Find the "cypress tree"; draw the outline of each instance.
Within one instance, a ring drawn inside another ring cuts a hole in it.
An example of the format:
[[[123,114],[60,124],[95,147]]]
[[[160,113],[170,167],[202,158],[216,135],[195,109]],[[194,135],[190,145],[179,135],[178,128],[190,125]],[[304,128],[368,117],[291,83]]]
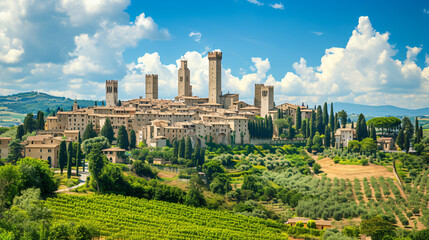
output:
[[[125,126],[122,125],[119,129],[118,132],[118,144],[120,148],[124,149],[128,149],[129,147],[128,133],[125,127]]]
[[[194,152],[194,163],[196,167],[199,167],[200,158],[200,154],[201,150],[200,141],[198,141],[197,139],[196,144]]]
[[[111,124],[111,122],[109,118],[106,118],[103,126],[100,133],[102,136],[106,137],[109,143],[110,145],[114,139],[114,133],[113,128]]]
[[[63,174],[63,170],[67,163],[67,146],[65,141],[60,142],[59,151],[58,161],[60,169],[61,174]]]
[[[351,124],[351,128],[354,129],[354,122],[352,120]]]
[[[316,116],[316,131],[320,133],[319,134],[323,133],[324,129],[323,118],[323,114],[321,106],[319,105],[317,109]]]
[[[308,137],[308,138],[312,139],[315,134],[314,129],[315,129],[314,126],[313,118],[310,122],[310,133]]]
[[[397,144],[399,148],[404,149],[404,129],[400,129],[400,130],[397,137],[396,144]]]
[[[130,150],[136,148],[136,134],[134,130],[132,129],[130,132]]]
[[[81,147],[80,143],[78,143],[77,147],[76,158],[75,156],[76,160],[76,175],[79,176],[79,166],[81,158],[82,158],[81,153]]]
[[[96,137],[97,135],[93,127],[92,122],[88,122],[90,123],[86,126],[83,136],[83,140],[84,140]]]
[[[307,138],[311,136],[311,128],[310,124],[311,120],[310,119],[310,123],[307,118],[306,122],[306,126],[307,124],[306,129],[306,136]]]
[[[331,135],[331,131],[329,125],[327,125],[325,129],[324,142],[324,144],[325,148],[329,148],[330,147]]]
[[[36,120],[36,126],[38,130],[44,130],[45,128],[45,126],[44,115],[42,111],[38,111],[37,117]]]
[[[325,102],[323,108],[323,125],[325,126],[329,124],[329,119],[328,115],[327,102]]]
[[[179,158],[184,158],[185,156],[185,140],[186,139],[182,138],[179,143],[179,145],[178,154]]]
[[[79,130],[78,137],[78,143],[82,143],[82,141],[80,132]]]
[[[364,139],[368,137],[368,132],[366,123],[364,115],[361,113],[358,118],[357,124],[356,125],[356,129],[357,139],[358,141],[362,141]]]
[[[333,103],[331,101],[330,114],[329,119],[331,130],[332,131],[336,130],[335,129],[335,119],[333,107]]]
[[[404,149],[406,152],[407,153],[409,152],[410,144],[410,138],[412,137],[408,136],[411,134],[406,131],[404,133]]]
[[[371,132],[370,130],[371,134],[370,137],[375,141],[377,141],[376,130],[374,124],[371,124]]]
[[[18,139],[22,140],[22,137],[25,135],[24,130],[24,125],[21,124],[20,126],[19,124],[17,128],[16,139]]]
[[[296,114],[296,128],[297,130],[301,129],[302,117],[301,108],[298,106]]]
[[[72,166],[73,150],[73,146],[71,141],[68,146],[68,150],[67,167],[67,178],[69,179],[71,178]]]
[[[199,160],[198,165],[201,166],[204,164],[205,160],[205,150],[204,148],[200,148],[200,152],[199,156],[200,156]]]
[[[331,145],[334,149],[335,145],[335,131],[331,131]]]
[[[36,130],[37,130],[36,122],[32,113],[28,113],[24,120],[24,134],[27,134],[32,132]]]
[[[187,136],[185,144],[185,159],[191,160],[192,158],[192,152],[193,152],[191,139],[189,138],[191,137]]]
[[[420,143],[422,136],[420,133],[420,130],[418,118],[417,116],[415,119],[415,135],[416,135],[415,139],[415,143]]]
[[[175,140],[173,144],[173,155],[175,158],[179,158],[178,152],[179,146],[179,141]]]
[[[314,135],[317,130],[316,127],[316,114],[315,110],[312,110],[312,114],[310,122],[310,132],[311,134],[310,135],[312,139]]]
[[[307,136],[307,122],[305,119],[302,123],[301,133],[302,133],[305,139]]]

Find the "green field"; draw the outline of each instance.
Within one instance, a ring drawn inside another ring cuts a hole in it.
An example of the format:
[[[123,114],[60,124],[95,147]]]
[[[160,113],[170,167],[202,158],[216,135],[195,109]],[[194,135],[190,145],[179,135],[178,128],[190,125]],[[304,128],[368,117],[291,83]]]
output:
[[[3,107],[4,108],[0,108],[0,126],[9,127],[18,125],[22,123],[25,117],[25,114],[11,112],[6,109]]]
[[[73,221],[85,223],[99,230],[99,235],[114,239],[288,239],[286,231],[287,227],[283,224],[268,220],[220,211],[192,207],[181,204],[171,203],[161,201],[141,199],[116,195],[70,195],[62,194],[55,198],[48,198],[45,203],[52,212],[55,220]]]

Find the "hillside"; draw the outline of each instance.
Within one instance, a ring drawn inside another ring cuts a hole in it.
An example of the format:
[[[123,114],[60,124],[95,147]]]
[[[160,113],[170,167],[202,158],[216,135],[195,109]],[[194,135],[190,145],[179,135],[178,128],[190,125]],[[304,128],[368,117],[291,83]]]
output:
[[[349,114],[358,114],[362,113],[366,116],[372,116],[376,117],[383,116],[410,116],[408,117],[417,116],[422,116],[429,115],[429,108],[413,109],[409,109],[401,108],[389,105],[379,106],[372,106],[350,103],[335,102],[334,105],[334,110],[336,111],[345,110]]]
[[[27,113],[32,113],[36,114],[39,110],[44,111],[56,109],[59,107],[67,110],[71,108],[75,100],[69,98],[54,96],[45,93],[35,92],[25,92],[6,96],[0,96],[0,126],[12,126],[20,124],[24,118]],[[94,106],[94,101],[90,100],[77,100],[78,104],[82,107]]]

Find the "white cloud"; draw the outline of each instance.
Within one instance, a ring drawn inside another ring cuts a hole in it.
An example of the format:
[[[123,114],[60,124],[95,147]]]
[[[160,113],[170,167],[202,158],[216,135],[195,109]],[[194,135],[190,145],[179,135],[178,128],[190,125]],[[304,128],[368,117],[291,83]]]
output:
[[[105,22],[101,23],[100,28],[94,35],[82,34],[75,37],[75,41],[76,49],[72,52],[68,54],[74,58],[64,65],[63,70],[64,74],[84,76],[91,73],[102,74],[112,74],[118,71],[118,67],[123,67],[122,53],[126,47],[135,47],[139,41],[143,39],[160,40],[166,40],[171,37],[167,29],[158,29],[158,27],[151,17],[146,17],[143,13],[136,17],[135,22],[127,25],[121,25],[114,23]]]
[[[276,3],[274,4],[270,4],[271,7],[275,9],[284,10],[284,5],[281,3]]]
[[[202,35],[200,32],[192,32],[189,34],[190,35],[188,36],[193,38],[195,42],[200,42]]]
[[[314,34],[318,36],[324,35],[323,34],[323,32],[319,32],[316,31],[312,32]]]
[[[328,48],[321,60],[321,65],[317,67],[309,67],[303,57],[299,62],[294,64],[295,73],[288,72],[280,81],[271,81],[276,87],[276,94],[282,94],[304,98],[312,96],[324,100],[331,98],[351,100],[355,102],[384,104],[388,104],[397,95],[396,99],[405,98],[404,96],[416,96],[420,95],[424,98],[429,85],[429,68],[422,69],[416,65],[415,60],[417,55],[422,49],[418,47],[407,47],[407,58],[404,62],[393,58],[398,51],[388,43],[389,33],[380,34],[373,29],[368,17],[360,17],[358,26],[353,32],[345,48]],[[405,101],[397,101],[395,105],[412,106],[421,106],[417,102]],[[387,96],[383,101],[382,95]]]
[[[423,11],[425,14],[429,14],[429,10],[425,9],[423,9]]]
[[[258,0],[246,0],[249,2],[256,5],[261,6],[265,4],[263,3]]]

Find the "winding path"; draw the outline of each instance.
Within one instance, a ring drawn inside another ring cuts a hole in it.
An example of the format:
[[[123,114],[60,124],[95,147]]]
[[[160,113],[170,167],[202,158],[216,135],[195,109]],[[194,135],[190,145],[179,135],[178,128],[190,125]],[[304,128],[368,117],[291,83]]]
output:
[[[61,189],[54,192],[56,193],[67,192],[77,188],[85,184],[86,182],[87,177],[90,176],[90,173],[87,171],[83,172],[79,172],[80,176],[79,181],[80,182],[79,184],[72,187],[67,188],[65,189]],[[85,170],[88,170],[88,164],[86,161],[85,166]],[[60,173],[60,171],[58,170],[54,172],[56,173]],[[76,173],[76,170],[72,170],[72,172]]]

